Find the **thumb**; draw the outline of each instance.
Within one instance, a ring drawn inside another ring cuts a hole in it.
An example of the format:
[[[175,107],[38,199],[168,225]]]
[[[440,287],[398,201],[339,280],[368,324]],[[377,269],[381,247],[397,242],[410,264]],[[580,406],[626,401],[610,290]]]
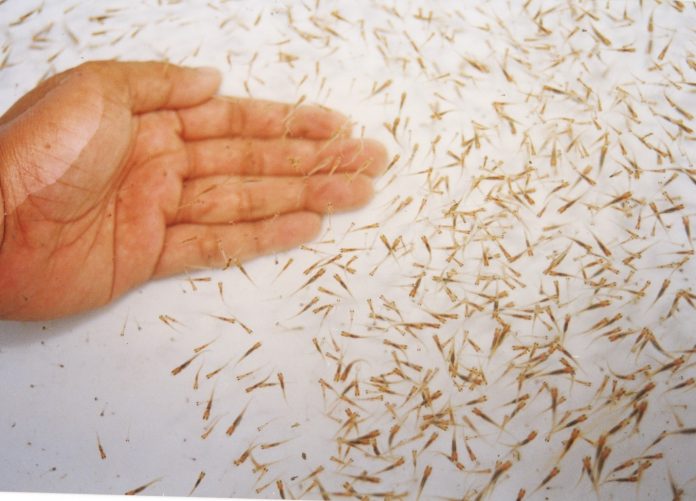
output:
[[[215,94],[221,82],[221,75],[219,71],[210,67],[193,68],[158,62],[137,62],[93,61],[81,65],[46,79],[19,100],[0,117],[0,125],[9,122],[24,112],[51,90],[63,83],[66,78],[82,75],[88,77],[97,76],[109,89],[111,94],[115,94],[132,112],[139,113],[163,109],[173,109],[189,107],[202,103]]]
[[[134,114],[164,109],[175,109],[193,106],[204,102],[215,94],[221,82],[221,76],[218,70],[208,67],[197,68],[183,67],[163,62],[94,62],[83,65],[87,71],[97,71],[118,87],[113,90],[122,98]],[[81,66],[75,71],[80,71]]]

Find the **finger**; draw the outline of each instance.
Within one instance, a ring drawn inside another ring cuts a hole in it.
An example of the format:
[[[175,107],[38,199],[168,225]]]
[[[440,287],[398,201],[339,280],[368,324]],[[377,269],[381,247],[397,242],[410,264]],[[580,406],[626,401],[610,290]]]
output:
[[[258,138],[297,137],[312,139],[326,139],[340,135],[348,138],[351,133],[351,127],[347,118],[338,112],[317,106],[296,106],[291,104],[252,99],[222,97],[218,96],[196,107],[179,111],[179,115],[183,126],[182,137],[188,140],[237,136]]]
[[[353,209],[363,206],[371,199],[373,191],[371,179],[367,176],[359,175],[351,177],[319,175],[306,178],[286,178],[276,177],[254,178],[243,178],[220,176],[201,178],[186,182],[183,187],[180,207],[173,223],[228,223],[257,220],[280,214],[305,210],[320,213]]]
[[[321,216],[310,212],[296,212],[256,222],[239,223],[232,225],[207,225],[189,224],[175,225],[168,228],[166,233],[164,247],[154,273],[155,277],[168,276],[203,267],[221,267],[237,260],[241,262],[260,255],[290,249],[314,238],[320,230]]]
[[[165,109],[175,109],[193,106],[210,99],[218,89],[221,79],[220,73],[213,68],[189,68],[162,62],[132,62],[98,61],[85,63],[71,71],[83,76],[98,75],[116,96],[135,113],[139,113]]]
[[[322,142],[317,141],[280,139],[260,140],[236,139],[210,139],[187,143],[189,162],[188,177],[219,175],[257,176],[261,175],[282,176],[310,175],[316,173],[341,172],[356,171],[373,176],[381,174],[387,166],[387,152],[380,142],[367,139],[347,139]]]

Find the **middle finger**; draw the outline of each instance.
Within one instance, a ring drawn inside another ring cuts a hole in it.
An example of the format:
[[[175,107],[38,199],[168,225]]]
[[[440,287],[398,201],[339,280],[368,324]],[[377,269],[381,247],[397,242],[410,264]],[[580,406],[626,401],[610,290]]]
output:
[[[214,176],[186,181],[183,186],[180,206],[171,224],[189,223],[206,224],[232,223],[257,220],[285,213],[304,210],[319,213],[357,208],[368,202],[373,193],[371,179],[365,175],[318,175],[304,178],[296,177],[277,177],[245,178],[226,176]]]
[[[189,166],[186,178],[193,178],[218,175],[248,176],[288,176],[311,175],[315,173],[346,172],[357,172],[376,177],[386,169],[387,154],[385,149],[379,142],[368,139],[339,139],[325,142],[297,139],[275,139],[265,140],[234,138],[232,139],[213,139],[189,142],[186,145],[189,161]]]

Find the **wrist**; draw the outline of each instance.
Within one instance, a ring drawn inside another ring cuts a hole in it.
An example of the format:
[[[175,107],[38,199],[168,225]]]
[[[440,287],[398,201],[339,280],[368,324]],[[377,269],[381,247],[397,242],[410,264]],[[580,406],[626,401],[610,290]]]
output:
[[[4,238],[4,232],[5,212],[5,208],[3,194],[3,186],[1,176],[0,179],[0,252],[3,246]]]
[[[4,242],[4,235],[6,215],[7,210],[6,207],[7,202],[4,191],[6,188],[6,183],[3,182],[3,175],[7,176],[8,166],[9,147],[7,139],[6,130],[3,122],[0,121],[0,252],[1,254]],[[0,116],[0,120],[5,120],[4,119],[6,115]]]

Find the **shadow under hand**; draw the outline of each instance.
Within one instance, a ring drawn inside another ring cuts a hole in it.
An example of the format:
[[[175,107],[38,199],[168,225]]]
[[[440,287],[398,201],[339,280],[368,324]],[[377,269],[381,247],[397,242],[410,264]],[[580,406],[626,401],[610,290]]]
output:
[[[0,320],[0,352],[7,348],[22,347],[57,339],[62,336],[79,332],[83,332],[96,320],[110,314],[117,309],[120,299],[102,307],[85,313],[60,319],[44,321],[6,321]]]

